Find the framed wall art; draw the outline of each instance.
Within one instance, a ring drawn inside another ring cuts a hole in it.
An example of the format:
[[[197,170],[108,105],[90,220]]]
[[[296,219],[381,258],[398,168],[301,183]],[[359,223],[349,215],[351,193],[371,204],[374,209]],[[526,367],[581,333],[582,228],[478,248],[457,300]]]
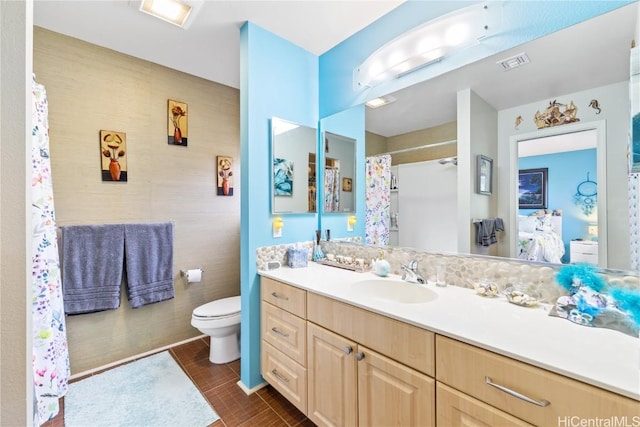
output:
[[[127,170],[127,159],[126,134],[123,132],[107,130],[100,130],[100,146],[101,168],[102,181],[127,182],[128,175]]]
[[[547,209],[547,192],[548,168],[540,168],[538,169],[531,169],[519,170],[518,181],[518,204],[520,209]]]
[[[224,156],[217,156],[217,195],[226,196],[233,196],[233,170],[232,172],[233,161],[232,157]]]
[[[182,102],[172,100],[168,100],[168,144],[172,145],[187,146],[188,144],[188,125],[187,104]]]
[[[476,185],[476,189],[477,193],[487,195],[492,195],[492,179],[493,159],[483,155],[477,155]]]

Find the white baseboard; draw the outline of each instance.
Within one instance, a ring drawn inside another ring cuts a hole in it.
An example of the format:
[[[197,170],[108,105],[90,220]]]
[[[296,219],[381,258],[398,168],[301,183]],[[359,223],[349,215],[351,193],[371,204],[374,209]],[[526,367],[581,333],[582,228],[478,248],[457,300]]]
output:
[[[254,387],[250,389],[245,386],[241,381],[238,381],[237,384],[246,395],[250,395],[254,393],[260,389],[265,387],[265,386],[269,384],[267,382],[263,382]]]

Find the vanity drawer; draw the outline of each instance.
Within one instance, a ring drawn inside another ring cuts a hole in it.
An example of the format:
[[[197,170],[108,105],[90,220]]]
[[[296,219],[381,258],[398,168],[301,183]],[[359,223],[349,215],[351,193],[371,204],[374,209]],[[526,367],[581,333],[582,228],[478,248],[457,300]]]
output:
[[[437,382],[436,386],[437,418],[437,426],[455,427],[462,426],[532,426],[523,421],[493,407],[443,384]]]
[[[413,368],[429,376],[434,376],[434,333],[393,319],[309,292],[307,296],[307,319],[311,321],[387,356],[403,364]]]
[[[306,415],[307,413],[307,370],[303,367],[263,340],[262,342],[261,363],[261,373],[265,380]]]
[[[573,417],[584,419],[606,418],[627,416],[629,420],[640,415],[640,402],[551,372],[516,360],[438,335],[436,339],[436,376],[437,380],[510,414],[536,425],[559,425],[559,420],[569,420]],[[508,390],[514,391],[533,400],[528,402],[511,394]],[[545,401],[550,402],[545,406],[538,406]],[[497,386],[506,388],[501,391]],[[548,351],[554,351],[551,346]]]
[[[302,318],[306,318],[306,291],[266,277],[261,277],[261,296],[262,300],[266,301],[278,307],[288,311]]]
[[[301,365],[306,365],[306,321],[288,312],[274,306],[264,301],[261,305],[262,308],[261,317],[262,339],[265,340],[275,347],[289,356]]]

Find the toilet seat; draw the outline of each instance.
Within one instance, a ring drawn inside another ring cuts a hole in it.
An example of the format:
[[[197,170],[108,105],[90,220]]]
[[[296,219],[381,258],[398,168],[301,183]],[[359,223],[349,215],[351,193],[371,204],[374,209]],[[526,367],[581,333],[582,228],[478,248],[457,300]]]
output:
[[[240,314],[241,306],[240,296],[234,296],[213,301],[202,305],[194,309],[192,317],[200,319],[212,319],[210,318],[222,319],[237,316]]]

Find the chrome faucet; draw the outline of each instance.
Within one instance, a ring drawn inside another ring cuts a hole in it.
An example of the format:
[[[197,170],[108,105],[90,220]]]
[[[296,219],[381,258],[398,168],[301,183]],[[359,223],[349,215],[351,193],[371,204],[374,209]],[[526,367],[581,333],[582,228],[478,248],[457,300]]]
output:
[[[423,276],[419,273],[418,268],[418,264],[416,260],[411,260],[408,265],[401,265],[401,269],[405,271],[402,276],[402,280],[409,282],[423,284],[427,283]]]

